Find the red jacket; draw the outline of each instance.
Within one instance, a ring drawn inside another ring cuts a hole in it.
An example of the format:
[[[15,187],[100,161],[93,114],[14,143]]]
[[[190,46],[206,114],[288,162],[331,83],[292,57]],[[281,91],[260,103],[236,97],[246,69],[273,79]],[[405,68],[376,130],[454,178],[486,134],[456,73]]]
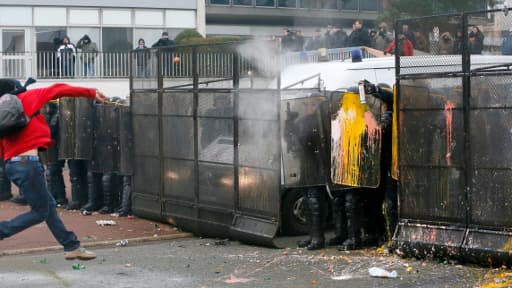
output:
[[[31,119],[27,126],[18,132],[0,139],[1,148],[4,160],[7,160],[24,152],[34,149],[41,148],[46,149],[53,144],[50,135],[50,129],[44,117],[39,114]],[[45,88],[32,89],[17,95],[22,103],[26,115],[33,115],[41,109],[48,101],[64,97],[84,97],[94,99],[96,94],[96,90],[91,88],[79,87],[70,86],[66,84],[55,84]]]
[[[412,42],[406,38],[405,37],[402,41],[402,53],[400,53],[400,56],[413,56],[414,52],[414,50]],[[395,40],[393,40],[386,49],[385,51],[386,53],[395,54]]]

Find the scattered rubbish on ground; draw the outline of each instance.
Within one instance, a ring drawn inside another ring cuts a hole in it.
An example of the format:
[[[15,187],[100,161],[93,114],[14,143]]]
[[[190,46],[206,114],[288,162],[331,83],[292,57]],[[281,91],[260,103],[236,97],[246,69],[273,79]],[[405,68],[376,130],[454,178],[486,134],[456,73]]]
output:
[[[124,266],[128,268],[132,268],[133,266],[133,264],[131,263],[126,263]]]
[[[73,264],[72,267],[73,270],[82,270],[86,268],[86,266],[82,264],[76,263],[78,264]]]
[[[225,246],[227,245],[229,240],[227,239],[223,239],[225,240],[220,240],[213,243],[216,246]]]
[[[83,216],[87,216],[92,215],[92,212],[87,210],[83,210],[82,213]]]
[[[334,280],[348,280],[353,278],[353,276],[351,275],[341,275],[337,276],[331,276],[331,279]]]
[[[128,240],[124,239],[120,241],[116,244],[116,246],[120,246],[123,247],[128,245]]]
[[[102,226],[111,226],[116,225],[116,222],[112,220],[97,220],[96,223],[97,225]]]
[[[377,267],[372,267],[368,269],[369,275],[373,277],[386,278],[397,278],[398,276],[396,271],[394,271],[390,272],[384,269]]]
[[[242,283],[246,283],[256,280],[253,278],[239,278],[235,276],[231,275],[230,274],[230,278],[223,281],[223,282],[229,284]]]

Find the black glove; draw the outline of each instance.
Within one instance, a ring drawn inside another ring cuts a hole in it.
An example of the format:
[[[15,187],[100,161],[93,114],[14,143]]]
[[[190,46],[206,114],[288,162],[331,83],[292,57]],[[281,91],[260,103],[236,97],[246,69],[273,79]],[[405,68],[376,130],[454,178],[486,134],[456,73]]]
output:
[[[364,88],[365,94],[376,94],[377,92],[377,87],[373,84],[370,82],[366,80],[364,80],[359,82],[360,85],[364,85]]]

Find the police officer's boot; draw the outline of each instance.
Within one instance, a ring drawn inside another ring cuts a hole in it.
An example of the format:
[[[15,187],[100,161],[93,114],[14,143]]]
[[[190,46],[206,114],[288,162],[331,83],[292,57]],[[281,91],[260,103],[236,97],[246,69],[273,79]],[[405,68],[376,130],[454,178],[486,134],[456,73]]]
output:
[[[82,163],[82,160],[69,160],[68,162],[70,179],[71,185],[71,202],[67,205],[67,210],[79,210],[82,206],[84,198],[83,193],[84,189],[83,184],[84,186],[83,180],[84,182],[83,176],[85,167],[85,163]]]
[[[119,216],[124,217],[125,217],[131,214],[131,176],[126,175],[122,177],[123,184],[122,182],[122,195],[121,206],[119,210],[118,211]]]
[[[3,164],[0,164],[0,201],[4,201],[10,199],[11,199],[12,195],[11,188],[11,184],[10,180],[6,176]]]
[[[320,190],[316,188],[311,188],[308,192],[308,197],[310,209],[311,221],[311,229],[310,231],[311,241],[307,247],[306,246],[307,250],[316,250],[321,249],[325,247],[325,242],[323,226],[322,219],[321,202],[323,199]]]
[[[334,233],[334,237],[328,241],[328,246],[338,246],[343,244],[347,237],[347,226],[346,222],[345,201],[345,194],[334,198],[333,203],[333,211]]]
[[[88,203],[80,210],[90,212],[98,211],[102,206],[101,195],[102,187],[102,183],[101,174],[92,172],[88,172]]]
[[[102,178],[103,202],[103,206],[99,211],[100,214],[105,214],[112,213],[114,209],[113,206],[114,197],[113,192],[113,188],[114,188],[112,184],[113,180],[112,173],[105,173]]]
[[[48,189],[56,201],[58,206],[68,205],[67,203],[64,180],[62,173],[62,168],[64,164],[64,161],[60,161],[48,164],[48,168],[46,171],[46,177],[47,181]]]
[[[359,191],[350,191],[346,196],[346,206],[347,228],[347,239],[338,247],[338,250],[352,250],[357,249],[361,247],[361,218],[358,200],[360,198],[355,194]]]

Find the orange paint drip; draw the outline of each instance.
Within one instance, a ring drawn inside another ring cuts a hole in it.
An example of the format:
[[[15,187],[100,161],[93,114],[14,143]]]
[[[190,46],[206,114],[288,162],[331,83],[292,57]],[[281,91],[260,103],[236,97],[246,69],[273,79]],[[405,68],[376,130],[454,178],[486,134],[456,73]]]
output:
[[[448,165],[451,165],[451,159],[452,153],[451,155],[453,140],[453,109],[455,108],[455,104],[451,101],[447,101],[444,108],[445,112],[446,128],[446,146],[447,144],[446,151],[446,157]]]
[[[367,127],[367,131],[368,137],[367,144],[370,149],[371,149],[372,153],[376,153],[380,147],[380,141],[382,134],[382,130],[375,118],[374,118],[372,113],[368,111],[367,110],[364,114],[364,120]]]
[[[392,127],[392,172],[391,170],[392,177],[397,181],[399,176],[398,159],[398,115],[396,91],[396,87],[394,87],[393,104],[393,109],[392,120],[393,118]]]
[[[343,184],[351,186],[359,186],[362,173],[361,168],[362,164],[363,146],[365,138],[367,136],[367,141],[366,145],[374,151],[380,147],[381,128],[368,110],[367,105],[360,103],[359,95],[354,93],[347,92],[342,99],[341,108],[335,121],[333,121],[332,129],[336,129],[333,133],[333,150],[332,154],[333,172],[332,178],[335,183]]]

